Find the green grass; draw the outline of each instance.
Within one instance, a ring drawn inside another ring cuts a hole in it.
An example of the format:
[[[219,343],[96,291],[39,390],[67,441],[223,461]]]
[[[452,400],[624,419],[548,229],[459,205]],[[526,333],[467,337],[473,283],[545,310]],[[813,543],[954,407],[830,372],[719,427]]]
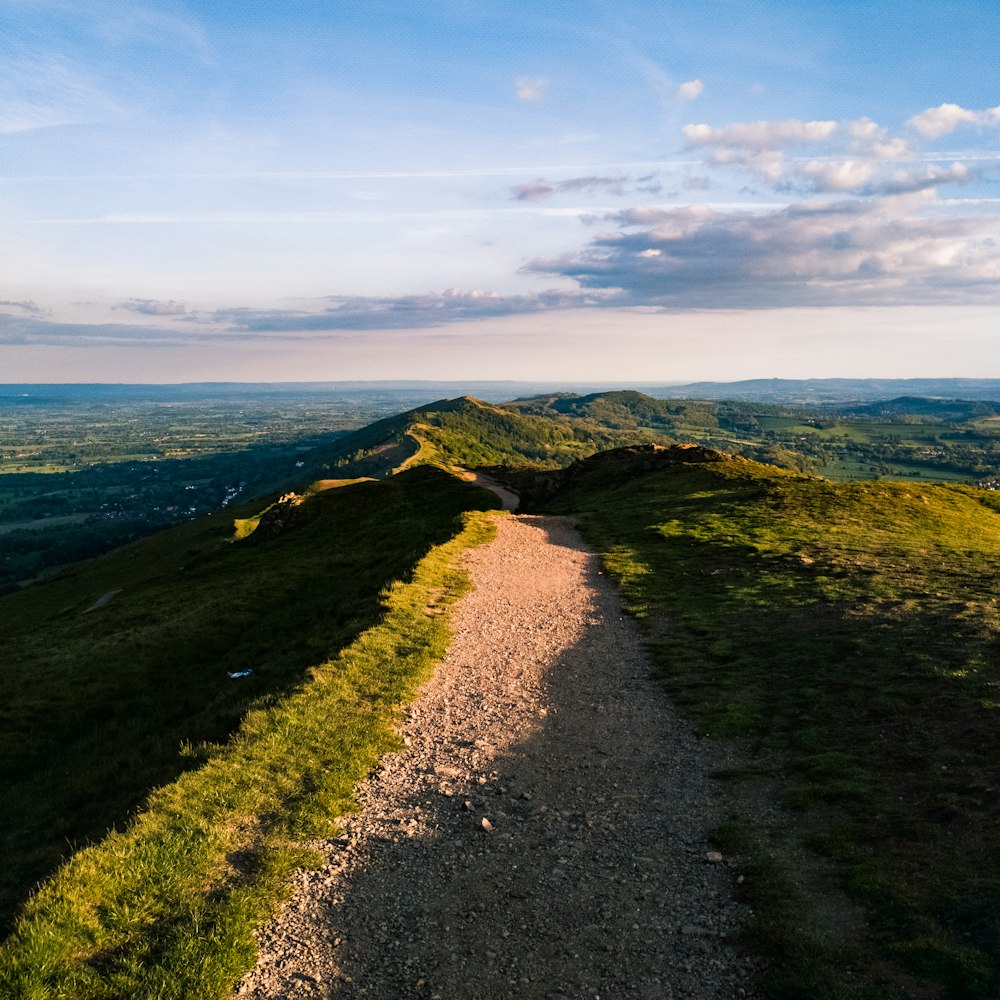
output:
[[[838,872],[843,886],[868,915],[869,931],[832,945],[795,932],[795,921],[775,918],[783,905],[771,905],[764,934],[773,960],[765,985],[770,997],[813,996],[810,977],[828,978],[827,997],[902,996],[968,998],[1000,995],[1000,679],[1000,614],[994,589],[1000,565],[1000,506],[993,495],[963,487],[889,483],[831,483],[734,459],[705,464],[674,464],[637,474],[625,458],[579,475],[549,509],[582,514],[584,530],[620,582],[634,613],[649,624],[652,652],[666,686],[706,734],[742,738],[755,755],[784,762],[771,776],[788,802],[793,835]],[[862,972],[834,990],[828,979],[829,964],[848,952],[860,957]],[[807,910],[812,890],[806,879],[801,890]],[[770,865],[766,850],[755,863]]]
[[[152,793],[144,809],[120,831],[73,855],[27,904],[0,955],[0,994],[13,998],[225,998],[256,959],[252,931],[288,893],[290,872],[315,860],[302,846],[303,838],[334,834],[336,818],[354,807],[353,791],[382,753],[399,745],[396,729],[403,706],[444,653],[449,639],[447,608],[467,587],[467,577],[454,566],[459,550],[491,538],[493,524],[486,514],[462,514],[462,531],[422,557],[407,581],[397,581],[383,588],[379,620],[333,658],[316,662],[303,682],[270,703],[251,711],[228,744],[207,748],[203,765]],[[440,488],[419,501],[441,500]],[[397,481],[381,490],[407,489]],[[417,478],[427,485],[427,470]]]
[[[50,873],[68,853],[126,821],[150,791],[198,765],[213,744],[227,740],[250,708],[269,706],[299,684],[307,671],[374,625],[383,613],[379,591],[390,582],[406,577],[431,546],[449,538],[462,511],[498,506],[494,496],[437,470],[421,467],[385,483],[366,483],[320,492],[295,509],[302,521],[265,541],[233,541],[233,515],[252,515],[254,508],[212,516],[166,531],[0,600],[0,640],[5,648],[0,680],[0,911],[7,923],[34,882]],[[120,590],[105,606],[87,611],[99,597]],[[247,669],[253,675],[232,680],[228,675]]]

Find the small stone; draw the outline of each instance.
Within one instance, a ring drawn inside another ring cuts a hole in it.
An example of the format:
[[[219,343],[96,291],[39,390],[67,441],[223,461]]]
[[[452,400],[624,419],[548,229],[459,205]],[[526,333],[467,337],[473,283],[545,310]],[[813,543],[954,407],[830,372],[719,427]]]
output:
[[[714,864],[721,864],[724,860],[722,853],[715,851],[710,851],[706,853],[706,862]]]

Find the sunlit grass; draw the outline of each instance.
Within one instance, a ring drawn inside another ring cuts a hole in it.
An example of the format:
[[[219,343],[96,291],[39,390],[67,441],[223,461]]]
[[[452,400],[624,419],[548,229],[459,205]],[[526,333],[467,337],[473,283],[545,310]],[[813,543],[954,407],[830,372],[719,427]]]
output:
[[[807,891],[798,903],[754,902],[773,963],[765,985],[770,997],[814,996],[801,956],[814,955],[813,970],[858,962],[863,972],[825,988],[824,996],[911,996],[986,997],[1000,993],[1000,792],[996,770],[1000,744],[996,705],[1000,672],[1000,617],[995,590],[1000,564],[1000,508],[994,495],[964,487],[879,482],[831,483],[737,460],[673,466],[636,477],[623,459],[618,476],[585,477],[551,506],[561,512],[582,512],[585,533],[600,549],[636,615],[649,625],[652,654],[670,692],[708,734],[742,738],[762,759],[785,762],[771,777],[791,811],[792,834],[835,863],[847,891],[868,911],[870,931],[827,952],[795,937],[801,922],[777,911],[814,905]],[[793,950],[797,956],[792,978],[781,964]],[[764,880],[746,880],[764,895]],[[770,872],[767,850],[757,860]]]
[[[381,484],[369,483],[323,491],[296,508],[302,523],[263,542],[232,540],[233,517],[256,515],[267,502],[200,520],[158,534],[57,578],[0,599],[0,640],[5,648],[0,677],[0,917],[5,924],[34,881],[50,872],[69,852],[126,821],[150,791],[198,765],[211,745],[226,740],[253,706],[266,706],[302,681],[305,672],[375,624],[381,613],[379,591],[394,579],[404,578],[431,546],[450,537],[461,511],[496,504],[492,496],[439,471],[423,468]],[[119,591],[105,606],[88,612],[98,597]]]
[[[316,664],[295,691],[249,713],[230,742],[207,750],[204,764],[152,794],[145,808],[121,831],[74,855],[29,901],[0,955],[0,995],[13,998],[224,998],[255,959],[252,931],[288,892],[290,871],[317,859],[301,846],[304,838],[334,834],[337,817],[354,808],[353,790],[382,753],[400,745],[396,731],[400,710],[445,651],[450,633],[445,611],[469,584],[454,562],[461,549],[487,540],[494,529],[487,514],[466,514],[461,533],[424,556],[408,581],[393,582],[384,589],[382,619],[329,661]]]

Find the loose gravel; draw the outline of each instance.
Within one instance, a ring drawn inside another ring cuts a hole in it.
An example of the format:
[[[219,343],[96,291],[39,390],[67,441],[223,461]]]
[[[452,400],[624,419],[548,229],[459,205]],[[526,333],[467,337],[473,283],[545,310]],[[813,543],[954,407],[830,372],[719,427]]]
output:
[[[409,711],[403,752],[387,756],[360,794],[363,810],[345,820],[343,836],[324,845],[330,861],[322,870],[303,873],[298,894],[259,935],[260,964],[239,986],[240,997],[341,997],[495,1000],[511,998],[720,998],[751,996],[750,969],[725,940],[747,916],[731,895],[734,873],[706,842],[706,830],[718,821],[705,753],[653,681],[634,623],[624,615],[617,593],[568,521],[558,518],[499,516],[496,540],[464,556],[476,589],[459,602],[454,613],[455,638],[447,657]]]

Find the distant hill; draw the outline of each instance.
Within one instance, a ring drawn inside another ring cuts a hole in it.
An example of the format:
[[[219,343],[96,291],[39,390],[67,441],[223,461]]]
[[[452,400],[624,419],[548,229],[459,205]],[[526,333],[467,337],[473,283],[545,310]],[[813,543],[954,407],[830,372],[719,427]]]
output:
[[[697,382],[660,388],[652,387],[647,391],[660,398],[677,398],[749,400],[787,404],[813,405],[871,401],[906,396],[1000,401],[1000,379],[932,378],[902,379],[856,379],[835,378],[798,380],[782,379],[758,379],[728,382]]]
[[[746,400],[787,404],[817,404],[873,401],[907,395],[925,397],[1000,400],[1000,379],[950,378],[920,378],[910,379],[846,378],[788,379],[775,378],[731,381],[601,383],[550,380],[542,382],[487,380],[449,381],[415,380],[307,382],[139,384],[6,384],[0,383],[0,405],[27,405],[55,400],[160,401],[273,396],[363,397],[393,402],[401,408],[426,405],[436,397],[466,395],[496,403],[519,397],[606,394],[622,388],[660,399]]]
[[[380,421],[300,456],[303,475],[309,478],[383,477],[415,464],[464,467],[519,466],[556,469],[601,451],[640,444],[696,444],[798,471],[821,471],[836,478],[865,478],[872,474],[987,478],[993,474],[998,431],[989,418],[1000,411],[1000,402],[904,396],[873,402],[806,407],[734,400],[661,399],[631,389],[586,394],[550,393],[494,404],[470,397],[438,401]],[[953,425],[939,432],[919,432],[920,426]]]
[[[531,465],[556,469],[601,450],[648,440],[654,435],[642,430],[634,417],[617,421],[606,419],[610,416],[628,416],[628,408],[599,396],[586,397],[581,409],[571,405],[579,397],[570,397],[563,411],[547,406],[544,401],[497,405],[466,396],[455,399],[443,399],[374,423],[337,441],[332,447],[316,449],[299,457],[304,463],[303,472],[317,478],[321,476],[381,478],[413,464],[474,467],[505,465]],[[668,405],[637,394],[607,393],[607,397],[634,396],[644,406],[659,411]]]
[[[838,408],[838,413],[846,415],[860,415],[893,419],[909,417],[919,417],[957,423],[1000,414],[1000,402],[981,400],[955,399],[931,399],[923,397],[905,396],[893,399],[871,403]]]

